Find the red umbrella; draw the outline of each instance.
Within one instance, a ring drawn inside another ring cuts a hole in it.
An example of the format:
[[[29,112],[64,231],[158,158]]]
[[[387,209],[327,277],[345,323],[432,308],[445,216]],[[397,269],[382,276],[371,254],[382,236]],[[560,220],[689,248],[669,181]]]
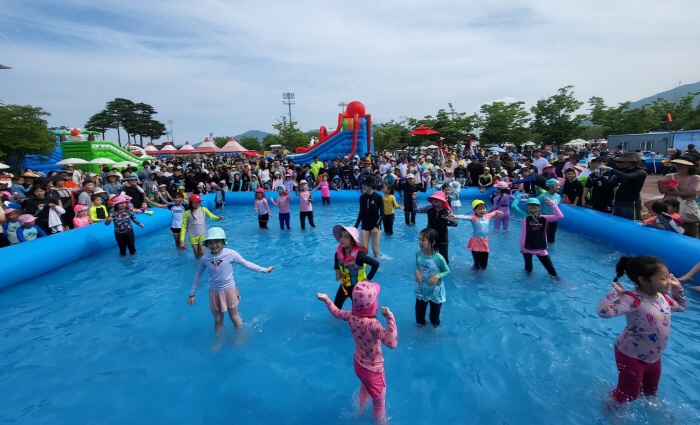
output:
[[[426,126],[421,126],[417,128],[413,131],[406,134],[408,135],[425,135],[438,134],[440,133],[434,130],[433,130]]]

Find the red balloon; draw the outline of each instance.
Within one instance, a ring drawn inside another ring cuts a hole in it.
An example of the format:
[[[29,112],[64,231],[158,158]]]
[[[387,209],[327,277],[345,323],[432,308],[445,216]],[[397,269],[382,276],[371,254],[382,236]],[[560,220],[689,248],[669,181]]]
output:
[[[365,107],[361,102],[357,101],[351,101],[347,106],[345,113],[347,116],[352,117],[356,114],[357,114],[361,117],[365,115]]]

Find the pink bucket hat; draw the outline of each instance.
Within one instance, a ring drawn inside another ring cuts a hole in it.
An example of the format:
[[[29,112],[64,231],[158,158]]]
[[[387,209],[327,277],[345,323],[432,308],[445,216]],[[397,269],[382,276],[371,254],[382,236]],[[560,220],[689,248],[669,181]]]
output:
[[[263,188],[259,188],[255,190],[255,193],[264,193],[264,189]]]
[[[504,182],[505,181],[501,181],[493,185],[498,189],[508,189],[508,183]]]
[[[115,206],[120,203],[128,203],[127,199],[123,196],[120,195],[113,198],[112,201],[113,205],[115,205]]]
[[[33,216],[29,214],[23,214],[18,217],[18,220],[21,225],[27,224],[28,223],[35,222],[36,218]]]
[[[74,207],[74,212],[77,213],[83,210],[87,209],[88,208],[84,205],[79,204]]]
[[[333,229],[333,234],[337,241],[340,242],[340,238],[343,231],[348,232],[353,239],[357,247],[363,252],[367,255],[368,248],[360,243],[359,232],[355,227],[349,227],[341,225],[336,225]]]
[[[376,316],[378,308],[378,301],[377,297],[380,292],[380,286],[376,283],[367,281],[363,281],[356,284],[353,290],[352,297],[352,313],[358,316],[367,317],[372,317]]]
[[[445,208],[450,211],[452,211],[446,199],[445,195],[443,191],[439,191],[434,194],[429,197],[428,196],[428,201],[432,202],[433,199],[438,200],[442,202],[444,207]]]

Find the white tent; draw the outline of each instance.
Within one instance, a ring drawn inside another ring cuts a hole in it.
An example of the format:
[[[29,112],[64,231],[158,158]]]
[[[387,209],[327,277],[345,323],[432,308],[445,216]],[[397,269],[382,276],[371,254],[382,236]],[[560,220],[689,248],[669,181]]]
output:
[[[523,146],[536,146],[536,144],[534,142],[530,141],[525,141],[527,142],[523,143]]]
[[[249,151],[246,149],[235,140],[234,137],[230,137],[229,141],[221,148],[220,153],[239,153]]]
[[[580,139],[575,139],[563,144],[566,146],[580,146],[584,145],[588,143],[586,140]]]
[[[153,142],[149,142],[144,149],[145,152],[149,154],[152,154],[158,151],[158,149],[151,143]]]
[[[187,141],[186,142],[178,151],[178,153],[185,154],[191,154],[192,152],[195,148]]]
[[[170,142],[167,142],[159,152],[161,153],[166,152],[173,152],[177,151],[177,147],[176,149]]]

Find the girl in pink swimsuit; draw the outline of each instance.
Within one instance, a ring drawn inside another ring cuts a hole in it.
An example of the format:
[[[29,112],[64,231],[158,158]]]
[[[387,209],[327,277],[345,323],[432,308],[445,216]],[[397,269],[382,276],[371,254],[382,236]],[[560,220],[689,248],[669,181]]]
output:
[[[628,402],[636,399],[641,391],[644,396],[652,397],[656,395],[661,373],[661,356],[666,346],[670,332],[671,316],[672,311],[684,312],[686,304],[682,286],[658,258],[647,256],[621,257],[616,266],[617,277],[613,280],[613,287],[603,300],[598,304],[597,312],[600,317],[608,318],[626,315],[627,326],[615,341],[615,357],[619,375],[618,386],[609,394],[616,403]],[[628,292],[616,281],[625,274],[636,284],[636,288]]]
[[[317,298],[325,303],[332,315],[337,318],[348,322],[355,341],[354,366],[355,371],[362,384],[360,388],[359,401],[361,406],[366,406],[369,397],[372,397],[373,409],[372,415],[376,423],[382,424],[386,423],[385,397],[386,391],[386,383],[381,346],[383,342],[388,348],[393,349],[397,347],[398,337],[395,320],[391,311],[386,307],[382,307],[382,315],[387,319],[387,329],[384,328],[376,317],[380,287],[376,282],[363,281],[356,284],[352,294],[352,311],[338,309],[325,294],[318,293]]]

